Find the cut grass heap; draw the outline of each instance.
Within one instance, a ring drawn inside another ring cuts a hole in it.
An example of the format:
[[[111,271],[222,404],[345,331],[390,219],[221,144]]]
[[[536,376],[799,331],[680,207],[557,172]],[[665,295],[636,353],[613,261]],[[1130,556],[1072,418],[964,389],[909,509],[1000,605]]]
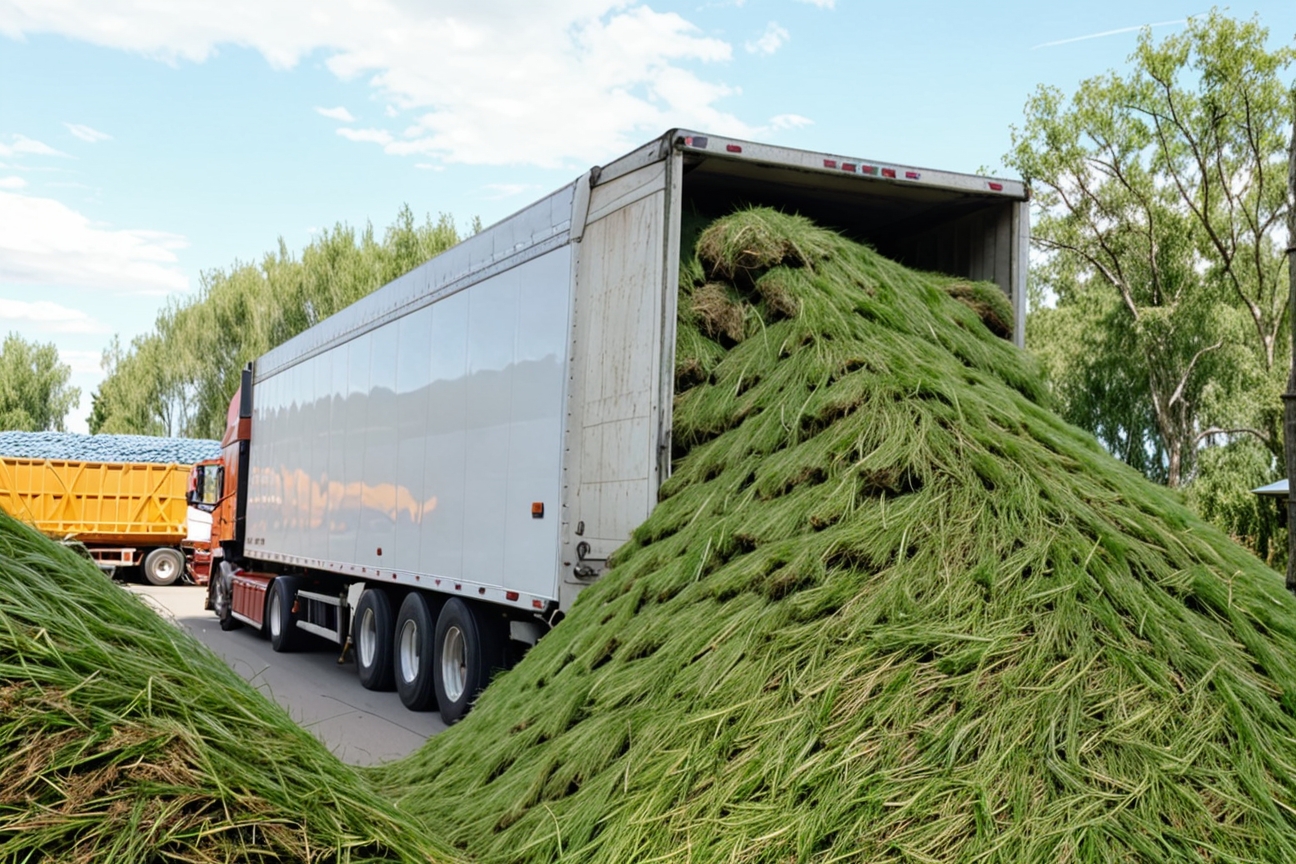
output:
[[[651,517],[617,556],[616,566],[522,662],[490,687],[466,721],[376,775],[405,808],[482,861],[1199,861],[1296,861],[1296,604],[1270,570],[1048,410],[1041,381],[1029,359],[986,328],[1007,332],[1012,310],[986,287],[911,271],[798,218],[755,209],[713,223],[683,266],[674,422],[675,471]]]
[[[293,861],[298,862],[447,861],[453,858],[401,823],[401,817],[358,776],[205,648],[108,580],[88,561],[0,512],[0,861],[143,862]]]

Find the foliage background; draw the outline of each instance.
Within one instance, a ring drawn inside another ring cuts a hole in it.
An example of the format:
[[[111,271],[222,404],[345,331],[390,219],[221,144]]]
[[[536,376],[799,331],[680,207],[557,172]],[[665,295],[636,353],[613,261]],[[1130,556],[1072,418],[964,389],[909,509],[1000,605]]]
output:
[[[1027,347],[1042,360],[1064,417],[1096,435],[1106,448],[1150,478],[1182,490],[1189,504],[1275,566],[1285,565],[1285,519],[1278,508],[1248,492],[1283,475],[1282,400],[1290,367],[1289,279],[1284,252],[1289,201],[1286,152],[1296,108],[1292,47],[1268,50],[1269,33],[1257,20],[1237,21],[1216,10],[1157,43],[1145,30],[1126,70],[1086,79],[1069,99],[1055,88],[1041,87],[1032,95],[1005,161],[1030,181],[1036,196]]]

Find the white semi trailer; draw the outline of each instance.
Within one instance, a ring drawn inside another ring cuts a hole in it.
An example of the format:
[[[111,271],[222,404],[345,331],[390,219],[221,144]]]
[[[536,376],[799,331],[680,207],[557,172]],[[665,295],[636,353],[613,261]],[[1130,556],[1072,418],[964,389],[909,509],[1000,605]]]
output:
[[[222,485],[213,525],[215,555],[224,556],[210,598],[224,626],[263,626],[277,650],[290,648],[300,629],[354,646],[361,680],[368,688],[396,687],[410,709],[439,708],[448,723],[461,718],[491,673],[553,625],[654,507],[659,486],[670,473],[674,345],[682,215],[723,215],[742,205],[766,205],[798,213],[863,241],[909,266],[998,283],[1014,304],[1017,341],[1023,332],[1028,238],[1028,190],[1022,183],[673,130],[528,206],[267,353],[252,365],[232,406],[221,463],[195,469],[195,497]]]

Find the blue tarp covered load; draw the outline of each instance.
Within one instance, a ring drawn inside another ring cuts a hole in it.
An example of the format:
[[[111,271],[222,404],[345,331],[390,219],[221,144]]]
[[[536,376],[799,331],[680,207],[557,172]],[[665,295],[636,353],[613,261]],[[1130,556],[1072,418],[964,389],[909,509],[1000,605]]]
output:
[[[220,442],[215,440],[108,434],[89,435],[57,432],[11,432],[0,432],[0,457],[39,459],[57,459],[117,463],[130,463],[191,464],[218,456],[220,451]]]

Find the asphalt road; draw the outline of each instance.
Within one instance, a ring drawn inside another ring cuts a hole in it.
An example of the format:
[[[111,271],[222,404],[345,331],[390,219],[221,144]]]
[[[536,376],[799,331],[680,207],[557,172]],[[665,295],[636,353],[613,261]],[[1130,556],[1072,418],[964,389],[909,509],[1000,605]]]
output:
[[[427,738],[446,728],[437,712],[413,712],[406,709],[395,692],[366,691],[359,683],[354,662],[338,666],[339,645],[309,636],[306,647],[293,653],[274,653],[268,641],[250,627],[222,632],[212,612],[203,609],[206,588],[184,585],[159,587],[143,584],[127,584],[125,589],[140,596],[161,614],[187,630],[266,695],[281,704],[298,723],[309,730],[343,761],[354,765],[371,765],[401,758],[421,746]]]

